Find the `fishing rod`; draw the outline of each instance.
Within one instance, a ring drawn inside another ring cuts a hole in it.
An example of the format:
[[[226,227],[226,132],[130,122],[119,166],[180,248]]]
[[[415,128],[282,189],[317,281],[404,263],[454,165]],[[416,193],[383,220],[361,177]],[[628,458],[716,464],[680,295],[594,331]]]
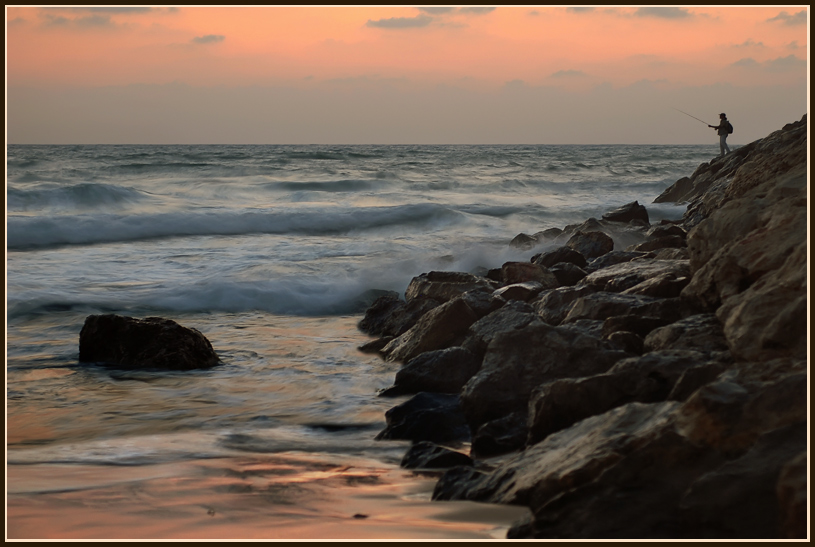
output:
[[[678,109],[672,107],[673,109],[678,111],[699,121],[709,126],[711,125],[708,123],[685,112]]]

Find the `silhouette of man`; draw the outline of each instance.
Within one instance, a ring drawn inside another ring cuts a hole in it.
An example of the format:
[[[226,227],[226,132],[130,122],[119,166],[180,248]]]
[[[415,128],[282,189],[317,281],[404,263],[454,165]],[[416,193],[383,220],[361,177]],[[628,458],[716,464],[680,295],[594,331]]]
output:
[[[720,113],[720,124],[716,126],[709,125],[710,128],[716,129],[718,134],[720,138],[720,157],[724,156],[726,153],[730,153],[730,150],[727,144],[726,140],[729,133],[729,127],[730,125],[726,117],[726,113]]]

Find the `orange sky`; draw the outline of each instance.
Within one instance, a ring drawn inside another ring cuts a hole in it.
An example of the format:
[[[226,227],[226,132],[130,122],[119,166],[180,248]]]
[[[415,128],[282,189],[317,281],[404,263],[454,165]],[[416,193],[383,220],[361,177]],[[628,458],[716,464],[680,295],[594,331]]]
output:
[[[647,80],[666,89],[717,84],[741,86],[800,86],[808,81],[808,7],[798,6],[757,7],[581,8],[520,6],[491,8],[347,7],[181,7],[175,8],[7,8],[7,86],[48,88],[91,87],[179,83],[197,87],[283,86],[300,89],[338,87],[351,90],[373,85],[391,85],[408,93],[442,84],[487,92],[514,85],[588,91],[601,85],[619,89]]]

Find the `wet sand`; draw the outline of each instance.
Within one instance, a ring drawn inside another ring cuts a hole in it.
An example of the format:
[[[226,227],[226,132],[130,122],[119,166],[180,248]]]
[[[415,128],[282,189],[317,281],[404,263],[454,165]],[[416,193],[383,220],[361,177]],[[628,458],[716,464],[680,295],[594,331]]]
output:
[[[462,502],[430,502],[435,476],[418,476],[410,471],[369,459],[307,454],[289,453],[281,454],[223,458],[140,466],[34,464],[8,467],[7,539],[503,539],[510,525],[529,512],[526,508]]]

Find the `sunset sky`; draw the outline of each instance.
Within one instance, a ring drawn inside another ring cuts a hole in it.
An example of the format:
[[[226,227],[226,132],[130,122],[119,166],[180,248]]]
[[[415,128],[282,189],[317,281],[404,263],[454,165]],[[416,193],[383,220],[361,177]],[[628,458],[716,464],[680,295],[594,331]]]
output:
[[[495,7],[299,6],[181,7],[6,7],[7,141],[11,143],[414,144],[699,144],[716,141],[715,131],[674,109],[680,109],[714,125],[725,111],[736,128],[730,142],[744,145],[802,117],[808,110],[808,6],[736,7],[570,7],[531,6]]]

